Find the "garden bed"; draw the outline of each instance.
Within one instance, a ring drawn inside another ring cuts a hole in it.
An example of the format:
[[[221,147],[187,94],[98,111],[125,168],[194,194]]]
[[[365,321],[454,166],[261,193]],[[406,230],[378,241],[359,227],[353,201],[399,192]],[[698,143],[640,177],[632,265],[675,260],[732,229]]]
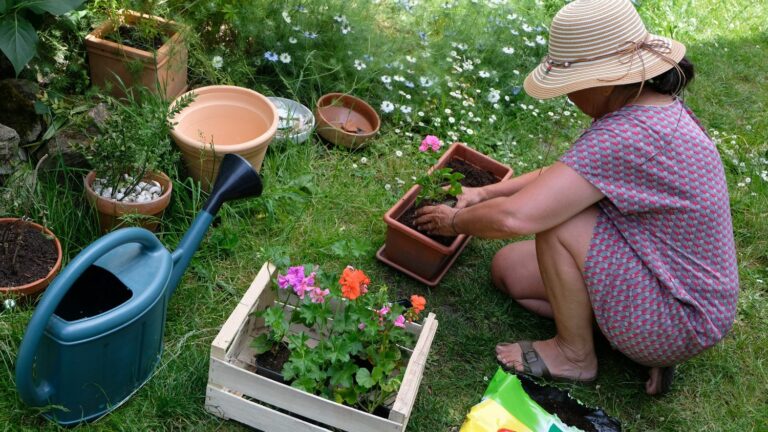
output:
[[[266,330],[262,319],[254,316],[254,312],[265,309],[276,302],[275,294],[270,285],[277,268],[266,262],[249,288],[212,343],[209,376],[206,395],[206,409],[213,414],[222,418],[235,420],[259,429],[280,432],[341,430],[350,432],[363,431],[401,432],[405,430],[414,404],[428,355],[438,324],[434,314],[430,313],[421,325],[409,323],[407,329],[418,338],[414,347],[406,347],[410,355],[404,378],[396,397],[391,403],[389,417],[384,418],[316,396],[265,377],[256,374],[255,353],[251,346],[251,341]],[[320,336],[309,334],[315,339]]]

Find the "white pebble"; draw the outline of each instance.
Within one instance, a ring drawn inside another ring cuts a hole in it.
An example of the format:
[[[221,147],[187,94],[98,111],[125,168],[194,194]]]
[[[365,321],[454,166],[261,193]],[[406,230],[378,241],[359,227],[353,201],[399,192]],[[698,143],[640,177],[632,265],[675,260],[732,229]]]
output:
[[[160,188],[160,186],[159,182],[152,180],[151,183],[156,187]]]
[[[155,194],[159,195],[161,191],[160,187],[154,186],[150,188],[149,191],[151,194]]]
[[[125,196],[125,194],[121,192],[118,192],[115,197],[117,199],[115,200],[122,201]]]
[[[101,193],[103,189],[101,186],[97,186],[92,188],[97,195],[101,195]]]
[[[138,183],[137,187],[143,190],[144,189],[147,187],[147,183],[146,183],[142,181]]]
[[[140,195],[136,200],[136,202],[141,203],[150,201],[150,198],[145,195]]]

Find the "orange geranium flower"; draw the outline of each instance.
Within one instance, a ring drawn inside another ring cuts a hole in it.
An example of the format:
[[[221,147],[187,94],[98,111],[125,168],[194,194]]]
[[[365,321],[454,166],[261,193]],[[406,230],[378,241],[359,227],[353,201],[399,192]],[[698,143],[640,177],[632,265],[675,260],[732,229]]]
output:
[[[369,278],[362,270],[358,270],[348,265],[344,270],[339,281],[342,288],[342,296],[348,299],[354,300],[367,292],[367,287],[370,282]]]
[[[427,300],[423,297],[418,295],[411,295],[410,299],[414,312],[418,314],[419,313],[425,309],[426,301]]]

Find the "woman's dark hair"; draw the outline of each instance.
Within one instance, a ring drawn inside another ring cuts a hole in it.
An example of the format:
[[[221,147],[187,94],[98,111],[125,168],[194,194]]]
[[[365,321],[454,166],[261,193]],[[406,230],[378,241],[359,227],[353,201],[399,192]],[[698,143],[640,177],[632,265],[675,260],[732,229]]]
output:
[[[684,56],[678,64],[679,69],[674,67],[663,73],[655,77],[644,82],[644,86],[647,86],[660,93],[671,95],[679,95],[695,77],[695,69],[693,64]]]

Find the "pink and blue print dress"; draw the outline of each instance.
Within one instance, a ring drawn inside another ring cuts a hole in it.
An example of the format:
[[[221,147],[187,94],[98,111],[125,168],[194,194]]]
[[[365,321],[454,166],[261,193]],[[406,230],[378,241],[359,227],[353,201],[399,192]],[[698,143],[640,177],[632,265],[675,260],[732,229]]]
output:
[[[600,211],[587,256],[584,275],[597,323],[613,346],[638,363],[648,366],[669,366],[686,360],[710,347],[723,338],[732,326],[735,318],[739,285],[728,193],[723,166],[716,147],[690,111],[680,100],[666,106],[628,105],[595,121],[560,160],[580,174],[604,194],[605,198],[598,203]]]

